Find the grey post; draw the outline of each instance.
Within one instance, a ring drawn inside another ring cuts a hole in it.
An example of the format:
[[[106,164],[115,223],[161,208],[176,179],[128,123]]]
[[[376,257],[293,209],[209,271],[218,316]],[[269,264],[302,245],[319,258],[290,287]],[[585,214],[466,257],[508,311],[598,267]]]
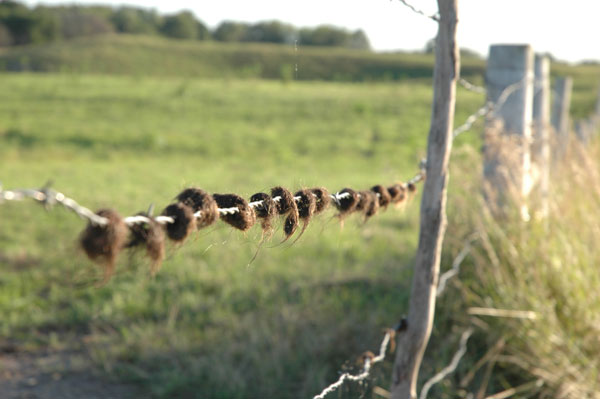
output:
[[[535,56],[535,62],[534,69],[535,81],[533,103],[533,121],[534,125],[533,138],[532,161],[532,168],[539,184],[540,208],[538,214],[543,217],[547,216],[548,212],[548,203],[550,175],[550,157],[551,157],[549,136],[550,116],[550,61],[548,56],[539,54]]]
[[[531,175],[531,155],[530,148],[532,136],[532,124],[534,65],[534,54],[530,45],[492,45],[490,49],[486,73],[488,100],[496,104],[493,117],[488,121],[488,126],[495,126],[495,129],[486,129],[484,176],[488,190],[493,188],[495,192],[488,196],[489,200],[493,196],[499,208],[503,208],[508,195],[511,191],[520,203],[521,217],[526,220],[530,218],[526,201],[532,186]],[[517,148],[506,148],[510,143]],[[494,134],[489,133],[495,130]]]
[[[572,87],[572,78],[567,77],[556,78],[555,87],[555,97],[552,110],[552,125],[556,133],[555,141],[556,149],[555,153],[557,157],[561,158],[565,156],[569,141],[569,112]]]

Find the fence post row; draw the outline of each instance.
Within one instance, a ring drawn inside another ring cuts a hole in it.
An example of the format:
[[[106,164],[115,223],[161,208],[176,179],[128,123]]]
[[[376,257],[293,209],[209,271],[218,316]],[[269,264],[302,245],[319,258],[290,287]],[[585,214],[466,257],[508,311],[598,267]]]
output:
[[[521,217],[526,220],[530,219],[526,199],[532,187],[530,143],[532,138],[533,76],[534,53],[530,45],[492,45],[490,49],[486,73],[488,100],[496,104],[493,117],[489,119],[486,128],[484,159],[484,179],[488,192],[486,193],[500,210],[506,205],[506,193],[513,191],[520,202]],[[510,140],[513,144],[512,149],[505,148]]]

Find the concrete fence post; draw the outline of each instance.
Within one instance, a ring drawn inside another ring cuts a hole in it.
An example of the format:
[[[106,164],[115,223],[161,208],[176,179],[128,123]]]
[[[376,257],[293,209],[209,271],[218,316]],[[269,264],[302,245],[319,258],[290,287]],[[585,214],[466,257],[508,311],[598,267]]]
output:
[[[534,72],[535,78],[533,104],[533,124],[534,122],[532,157],[532,174],[538,182],[540,204],[540,208],[538,214],[543,217],[547,216],[548,212],[548,204],[550,177],[550,159],[551,155],[549,138],[550,112],[550,60],[548,56],[544,55],[535,55]]]
[[[490,49],[486,73],[488,100],[496,104],[493,116],[487,121],[484,150],[484,166],[485,194],[489,201],[493,201],[499,210],[503,209],[509,194],[520,202],[521,217],[528,221],[529,215],[526,199],[532,188],[531,169],[532,114],[533,108],[534,54],[530,45],[492,45]]]
[[[555,96],[552,109],[552,125],[555,131],[556,135],[555,145],[556,149],[555,153],[557,158],[563,158],[566,154],[567,149],[569,142],[569,114],[572,86],[572,77],[561,77],[556,79],[555,86]]]

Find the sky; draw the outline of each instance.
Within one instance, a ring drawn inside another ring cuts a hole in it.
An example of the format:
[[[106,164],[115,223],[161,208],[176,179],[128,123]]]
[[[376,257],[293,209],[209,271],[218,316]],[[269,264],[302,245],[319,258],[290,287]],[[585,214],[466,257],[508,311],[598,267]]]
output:
[[[276,19],[299,27],[330,24],[354,30],[363,29],[369,38],[373,49],[380,51],[408,50],[421,50],[427,41],[436,35],[436,22],[412,11],[397,0],[187,0],[86,0],[70,1],[52,0],[38,1],[26,0],[26,4],[102,4],[119,5],[124,4],[156,9],[161,13],[170,13],[186,9],[191,11],[208,26],[214,28],[223,20],[252,22]],[[536,52],[549,52],[558,59],[573,62],[585,60],[600,60],[600,0],[459,0],[458,44],[462,48],[468,48],[486,56],[490,44],[530,43]],[[436,13],[437,5],[436,0],[406,0],[429,15]]]

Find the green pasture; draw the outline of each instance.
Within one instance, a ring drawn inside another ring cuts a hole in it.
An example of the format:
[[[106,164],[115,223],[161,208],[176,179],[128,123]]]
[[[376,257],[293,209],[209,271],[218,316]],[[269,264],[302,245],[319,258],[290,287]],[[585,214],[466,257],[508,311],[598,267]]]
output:
[[[335,378],[340,368],[353,366],[356,354],[378,347],[383,329],[395,323],[406,310],[411,268],[417,240],[418,198],[402,210],[390,209],[366,223],[352,215],[341,227],[332,210],[316,218],[296,244],[283,243],[280,225],[272,239],[259,248],[260,230],[257,226],[244,235],[221,223],[198,232],[180,247],[171,245],[160,273],[151,279],[144,256],[122,253],[116,276],[103,288],[94,287],[102,272],[79,251],[76,240],[85,223],[58,207],[50,212],[31,202],[3,204],[0,208],[0,254],[3,258],[0,285],[0,339],[15,341],[19,347],[75,347],[89,352],[94,363],[118,380],[134,381],[156,397],[309,397]],[[236,192],[246,197],[279,184],[295,189],[322,184],[334,191],[344,187],[367,188],[413,177],[425,149],[432,90],[424,83],[369,84],[293,82],[107,76],[0,74],[0,169],[4,188],[38,187],[51,179],[54,187],[93,209],[109,206],[128,216],[155,204],[158,212],[183,188],[194,184],[212,192]],[[464,118],[484,102],[480,95],[460,90],[458,121]],[[374,382],[388,386],[389,362],[377,370]],[[371,388],[350,386],[355,395]],[[463,142],[477,142],[475,135],[463,138]]]

